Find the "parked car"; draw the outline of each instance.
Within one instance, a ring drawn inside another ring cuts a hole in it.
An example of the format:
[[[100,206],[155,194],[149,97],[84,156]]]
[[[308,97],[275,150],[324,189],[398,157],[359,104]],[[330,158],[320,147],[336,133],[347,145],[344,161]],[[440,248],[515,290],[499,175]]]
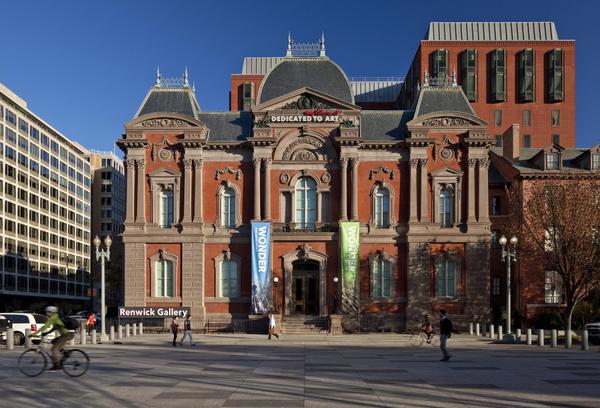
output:
[[[591,344],[600,345],[600,321],[596,322],[590,323],[586,325],[586,329],[588,330],[588,337],[589,341]]]
[[[0,315],[11,322],[14,332],[14,339],[15,345],[23,345],[25,342],[25,337],[26,329],[30,329],[32,333],[38,330],[47,321],[47,317],[44,315],[36,313],[22,313],[14,312],[12,313],[1,313]],[[57,335],[53,332],[48,335],[48,339],[54,339]]]
[[[0,316],[0,340],[4,341],[5,339],[6,341],[6,329],[12,327],[12,322],[4,317],[5,316]]]
[[[81,323],[83,322],[87,325],[87,320],[89,316],[89,312],[85,311],[82,311],[70,316],[68,316],[78,321],[81,327]],[[98,314],[95,315],[96,319],[96,327],[99,327],[101,322],[101,316]]]

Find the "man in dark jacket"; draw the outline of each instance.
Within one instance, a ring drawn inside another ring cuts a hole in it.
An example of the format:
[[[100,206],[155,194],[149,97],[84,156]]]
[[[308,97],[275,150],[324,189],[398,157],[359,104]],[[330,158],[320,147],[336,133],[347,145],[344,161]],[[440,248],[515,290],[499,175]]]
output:
[[[178,333],[179,326],[178,317],[176,316],[174,316],[172,320],[170,328],[173,335],[173,339],[172,346],[175,347]]]
[[[447,341],[451,336],[452,328],[452,322],[447,318],[445,309],[441,309],[440,312],[441,317],[440,318],[440,348],[444,357],[439,361],[448,361],[451,357],[446,348]]]

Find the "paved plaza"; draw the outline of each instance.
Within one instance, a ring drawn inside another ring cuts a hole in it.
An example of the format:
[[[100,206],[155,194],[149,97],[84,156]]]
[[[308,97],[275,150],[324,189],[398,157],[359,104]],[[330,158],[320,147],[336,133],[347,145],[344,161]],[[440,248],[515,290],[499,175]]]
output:
[[[26,378],[16,370],[16,359],[22,349],[0,352],[0,407],[7,407],[240,407],[578,407],[600,407],[600,352],[543,348],[523,345],[510,346],[491,344],[489,340],[461,335],[454,335],[449,343],[454,358],[448,363],[441,363],[439,350],[430,346],[415,348],[409,344],[407,335],[385,334],[340,336],[282,336],[281,340],[267,341],[264,336],[244,335],[226,335],[196,336],[198,347],[172,348],[166,335],[151,335],[127,339],[125,344],[85,346],[93,362],[85,377],[70,379],[63,373],[46,373],[36,378]]]

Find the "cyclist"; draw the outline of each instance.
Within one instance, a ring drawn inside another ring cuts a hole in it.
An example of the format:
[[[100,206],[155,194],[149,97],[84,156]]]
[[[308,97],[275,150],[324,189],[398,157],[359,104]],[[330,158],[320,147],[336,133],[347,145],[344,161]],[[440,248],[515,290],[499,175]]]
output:
[[[75,333],[66,328],[64,323],[58,313],[58,308],[54,306],[47,306],[45,311],[48,318],[47,322],[36,331],[29,336],[31,337],[35,336],[39,333],[42,333],[42,335],[46,335],[55,330],[61,335],[52,340],[52,348],[51,352],[53,363],[53,367],[48,371],[56,371],[61,369],[61,361],[62,357],[61,352],[68,341],[74,339]],[[45,333],[43,331],[51,326],[53,329]]]
[[[423,314],[423,322],[421,326],[421,329],[423,332],[427,337],[427,343],[430,343],[433,332],[433,327],[431,323],[427,314]]]

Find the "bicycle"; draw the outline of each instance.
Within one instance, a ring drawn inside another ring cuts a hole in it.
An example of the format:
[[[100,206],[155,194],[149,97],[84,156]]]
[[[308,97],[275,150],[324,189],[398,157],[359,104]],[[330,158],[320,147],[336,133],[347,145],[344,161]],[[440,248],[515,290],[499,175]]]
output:
[[[19,356],[18,363],[18,369],[25,375],[29,377],[37,377],[47,369],[48,361],[52,361],[50,353],[46,350],[45,345],[49,343],[44,334],[36,348],[31,348],[25,351]],[[62,356],[60,365],[63,371],[71,377],[79,377],[86,373],[89,367],[89,357],[83,350],[77,349],[61,350]]]
[[[439,347],[440,343],[439,337],[435,333],[431,333],[428,337],[427,333],[421,331],[412,335],[409,340],[412,346],[419,347],[425,343],[429,343],[434,347]]]

